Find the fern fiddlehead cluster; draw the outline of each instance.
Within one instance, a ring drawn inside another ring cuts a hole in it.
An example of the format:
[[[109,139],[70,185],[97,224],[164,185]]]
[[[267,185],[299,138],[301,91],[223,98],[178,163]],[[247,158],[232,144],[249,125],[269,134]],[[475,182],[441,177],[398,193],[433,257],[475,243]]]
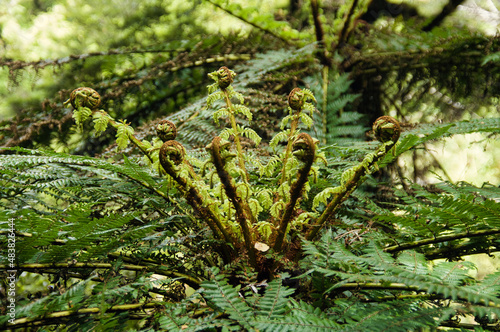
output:
[[[242,114],[248,122],[253,118],[251,112],[244,104],[244,97],[231,86],[236,74],[225,66],[208,75],[216,82],[209,86],[208,107],[219,101],[226,105],[214,111],[213,118],[217,124],[221,118],[228,118],[228,126],[205,147],[210,157],[205,162],[197,161],[190,164],[185,147],[176,140],[177,129],[174,123],[168,120],[162,120],[156,126],[157,139],[152,142],[138,140],[133,134],[133,130],[125,121],[117,122],[104,111],[98,109],[100,98],[97,92],[89,88],[77,88],[71,95],[70,101],[75,110],[75,118],[79,126],[92,114],[96,132],[105,130],[108,124],[117,129],[118,148],[124,147],[131,140],[153,164],[158,166],[159,173],[171,178],[177,189],[196,212],[200,223],[209,227],[215,239],[219,240],[221,255],[225,263],[229,263],[243,254],[247,256],[250,263],[258,272],[266,262],[265,252],[271,247],[275,253],[282,254],[288,249],[287,243],[291,232],[297,232],[293,225],[300,219],[309,220],[309,226],[300,231],[309,239],[313,239],[321,228],[330,220],[341,205],[362,182],[365,176],[370,173],[380,159],[396,144],[401,131],[398,122],[390,117],[382,117],[374,123],[373,133],[383,143],[376,151],[366,156],[360,164],[343,173],[341,186],[326,189],[315,197],[312,211],[298,212],[301,202],[307,199],[310,175],[316,175],[317,167],[313,165],[319,159],[327,162],[317,148],[318,141],[306,133],[301,132],[301,123],[307,127],[311,126],[314,107],[310,102],[315,100],[311,90],[295,88],[288,94],[289,114],[282,119],[281,131],[271,140],[270,145],[276,152],[265,167],[259,160],[253,162],[259,166],[259,177],[275,177],[278,181],[270,187],[263,187],[251,182],[246,165],[246,157],[240,138],[245,137],[259,145],[261,139],[255,131],[238,123],[237,117]],[[318,217],[314,209],[322,202],[327,206]],[[203,165],[198,175],[194,165]],[[287,143],[282,149],[279,142]],[[232,153],[233,142],[237,151]],[[239,104],[234,103],[233,99],[239,100]]]
[[[164,142],[175,139],[177,135],[177,129],[175,125],[172,121],[166,120],[161,120],[157,125],[156,130],[157,136],[160,138],[162,142]]]

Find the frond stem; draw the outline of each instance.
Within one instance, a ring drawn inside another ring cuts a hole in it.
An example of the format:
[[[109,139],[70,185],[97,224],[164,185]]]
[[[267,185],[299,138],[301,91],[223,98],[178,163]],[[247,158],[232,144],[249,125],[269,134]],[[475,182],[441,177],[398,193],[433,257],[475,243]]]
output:
[[[14,328],[16,329],[24,327],[42,326],[54,324],[54,320],[58,320],[62,318],[69,318],[73,316],[87,314],[101,314],[101,308],[97,307],[90,308],[86,308],[75,310],[68,310],[49,313],[38,317],[29,317],[16,319],[13,323],[9,323],[4,326],[7,328]],[[147,309],[151,309],[164,306],[164,304],[155,302],[148,303],[130,304],[115,305],[106,310],[106,312],[120,312],[135,311]]]
[[[88,268],[99,269],[112,269],[116,267],[112,264],[108,263],[95,263],[85,262],[80,263],[34,263],[20,264],[16,266],[16,270],[27,271],[32,271],[38,273],[42,270],[51,269],[84,269]],[[181,278],[185,282],[191,286],[192,285],[199,288],[201,281],[189,275],[173,271],[170,271],[158,266],[151,266],[127,264],[123,264],[119,269],[131,271],[146,271],[174,278]],[[0,264],[0,270],[6,269],[10,269],[7,264]]]
[[[237,193],[234,183],[234,179],[229,174],[224,167],[225,163],[222,159],[220,151],[220,137],[216,136],[212,141],[212,142],[207,148],[212,156],[212,160],[224,189],[227,196],[231,201],[236,211],[236,219],[241,228],[244,239],[246,249],[247,249],[251,264],[256,267],[256,258],[254,248],[254,244],[251,232],[247,222],[253,223],[254,218],[248,205]]]
[[[292,219],[293,213],[298,200],[301,196],[305,185],[308,179],[309,173],[314,162],[315,158],[315,145],[311,136],[305,133],[302,133],[296,138],[301,140],[306,144],[306,148],[304,150],[307,154],[304,160],[304,165],[298,172],[298,178],[292,185],[290,189],[290,200],[285,207],[285,211],[281,219],[277,232],[277,236],[274,245],[274,250],[277,252],[281,251],[288,226]]]
[[[415,248],[427,245],[456,240],[466,238],[485,236],[489,235],[500,234],[500,229],[488,229],[490,230],[485,230],[471,231],[442,236],[433,238],[424,239],[384,248],[384,252],[392,253]]]
[[[229,110],[230,116],[231,126],[233,130],[234,134],[234,140],[236,145],[238,158],[238,162],[240,167],[244,172],[245,176],[244,180],[248,183],[249,179],[249,175],[246,169],[244,157],[240,139],[240,135],[237,126],[235,116],[235,111],[231,101],[229,97],[229,92],[225,89],[220,91],[222,91],[224,95],[224,99]]]
[[[233,16],[250,25],[264,32],[269,34],[274,37],[282,41],[288,45],[291,45],[290,41],[282,37],[270,30],[260,26],[238,15],[232,11],[227,9],[216,3],[210,0],[205,0],[214,6]]]

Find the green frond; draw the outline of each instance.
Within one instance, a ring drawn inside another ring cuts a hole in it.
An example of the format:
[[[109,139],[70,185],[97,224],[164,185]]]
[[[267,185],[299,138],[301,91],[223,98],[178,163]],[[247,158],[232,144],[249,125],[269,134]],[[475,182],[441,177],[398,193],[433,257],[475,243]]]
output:
[[[300,114],[300,119],[304,125],[308,128],[311,128],[312,124],[313,126],[313,121],[311,117],[308,115],[302,112]]]
[[[86,107],[79,107],[73,111],[73,117],[78,128],[82,128],[82,123],[92,115],[92,111],[90,108]]]
[[[266,290],[264,295],[260,299],[258,303],[258,314],[266,320],[277,319],[281,318],[280,316],[284,314],[288,310],[287,306],[290,300],[288,297],[294,293],[294,289],[289,289],[282,285],[282,279],[276,279],[271,282],[266,286]]]
[[[244,115],[247,119],[249,121],[251,121],[253,117],[252,113],[249,108],[241,104],[233,104],[233,108],[234,108],[236,114],[240,113]]]
[[[251,140],[257,145],[261,142],[261,138],[253,129],[249,128],[242,128],[242,130],[241,132],[242,136],[249,138]]]
[[[222,100],[224,99],[224,95],[222,91],[218,90],[217,91],[210,93],[206,99],[206,103],[209,108],[215,101]]]
[[[221,137],[221,139],[228,140],[229,140],[230,136],[235,134],[233,129],[231,128],[226,128],[220,132],[219,137]]]
[[[269,189],[261,189],[263,190],[259,190],[256,194],[256,197],[260,204],[263,208],[267,209],[272,205],[273,201],[272,202],[273,196],[273,192]]]
[[[467,192],[462,192],[459,186],[453,186],[453,190],[438,194],[429,192],[420,186],[414,184],[415,195],[408,195],[406,192],[400,191],[395,192],[405,204],[405,210],[397,213],[388,212],[378,215],[375,219],[384,223],[396,225],[401,228],[403,234],[413,237],[417,235],[433,237],[448,234],[451,228],[456,232],[462,232],[466,231],[472,227],[478,227],[479,229],[490,228],[498,228],[500,224],[500,204],[492,199],[477,199]],[[440,188],[445,188],[450,185],[445,186],[441,184]]]
[[[282,131],[276,134],[269,143],[269,146],[275,149],[280,142],[285,142],[288,140],[289,130],[284,130],[286,131]]]
[[[219,126],[219,119],[223,117],[229,117],[230,113],[226,108],[220,108],[220,109],[213,113],[213,120],[217,126],[218,124]]]
[[[475,132],[500,132],[500,118],[487,118],[485,119],[478,119],[456,122],[452,124],[434,124],[420,125],[412,129],[402,133],[394,154],[388,154],[380,162],[380,167],[383,167],[405,152],[412,148],[431,140],[457,134],[465,134]]]
[[[326,205],[328,202],[328,200],[331,196],[339,193],[342,192],[342,187],[337,187],[331,188],[331,187],[325,189],[319,193],[315,196],[313,201],[312,208],[314,209],[318,207],[320,203],[322,203]]]
[[[247,107],[243,105],[235,105],[234,105],[238,112],[245,114],[250,121],[252,117],[252,116]],[[231,91],[230,92],[230,97],[233,97],[237,99],[242,104],[244,103],[244,97],[242,93],[235,91],[234,92],[234,88],[230,87]],[[240,109],[237,108],[240,107]]]
[[[242,297],[237,293],[240,291],[239,287],[236,288],[228,284],[224,275],[217,274],[214,281],[207,281],[202,283],[204,297],[212,304],[216,307],[218,311],[228,314],[230,318],[236,321],[245,329],[252,330],[251,324],[252,316],[252,312]]]
[[[259,233],[263,238],[266,242],[268,240],[272,233],[275,228],[274,225],[268,222],[264,221],[259,221],[255,226],[257,229]]]
[[[108,115],[102,112],[96,112],[93,114],[94,130],[95,130],[97,135],[98,135],[106,130],[110,119]]]
[[[298,302],[293,301],[291,308],[287,315],[279,320],[272,320],[260,319],[257,325],[258,330],[271,332],[272,331],[313,331],[317,332],[324,331],[333,331],[340,330],[341,325],[333,320],[329,319],[328,315],[322,312],[317,308],[302,302]]]
[[[290,114],[282,118],[281,122],[280,129],[283,130],[285,129],[288,123],[291,120],[296,116],[292,114]],[[292,109],[290,108],[288,108],[289,112],[292,113]]]
[[[327,293],[344,288],[351,283],[355,283],[362,289],[376,286],[389,292],[393,289],[424,292],[428,294],[434,294],[440,298],[455,300],[462,300],[491,307],[499,306],[500,301],[495,295],[479,292],[476,284],[472,289],[469,285],[470,278],[469,269],[474,268],[470,262],[441,262],[432,267],[427,264],[422,254],[407,252],[400,259],[395,259],[381,247],[375,243],[371,243],[360,249],[364,254],[354,254],[340,243],[333,241],[331,232],[327,232],[319,243],[313,244],[309,242],[305,242],[305,252],[310,258],[307,264],[310,268],[309,273],[314,271],[326,277],[333,277],[332,286],[325,291]],[[486,281],[486,288],[490,285],[492,280],[496,280],[499,276],[495,275]]]

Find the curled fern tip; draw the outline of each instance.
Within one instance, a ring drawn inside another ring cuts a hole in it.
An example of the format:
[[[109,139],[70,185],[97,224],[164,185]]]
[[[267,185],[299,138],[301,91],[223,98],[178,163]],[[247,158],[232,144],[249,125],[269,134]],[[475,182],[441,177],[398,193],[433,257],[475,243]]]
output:
[[[389,141],[397,142],[399,138],[401,133],[401,129],[398,121],[393,118],[389,116],[382,116],[375,120],[373,127],[373,131],[375,136],[380,142],[385,143]]]
[[[299,88],[294,88],[290,93],[288,97],[288,102],[290,107],[294,110],[300,110],[302,107],[304,103],[304,97],[305,95],[303,91]]]
[[[233,71],[224,66],[218,69],[218,70],[214,72],[209,74],[210,77],[216,81],[218,85],[221,90],[224,90],[229,87],[230,84],[232,84],[233,80],[236,75],[237,74]]]
[[[315,158],[316,144],[315,140],[309,134],[305,133],[300,133],[297,137],[293,143],[292,148],[293,153],[297,158],[299,160],[303,162],[312,164]]]
[[[177,129],[175,125],[172,121],[166,120],[161,120],[156,127],[157,136],[164,142],[175,139],[177,135]]]
[[[72,91],[70,95],[70,102],[72,106],[76,109],[79,107],[87,107],[92,110],[97,109],[101,102],[101,96],[94,89],[86,87],[81,87]]]
[[[165,142],[160,149],[159,157],[162,167],[167,171],[172,168],[172,164],[179,165],[184,160],[185,152],[184,147],[177,141],[170,140]]]

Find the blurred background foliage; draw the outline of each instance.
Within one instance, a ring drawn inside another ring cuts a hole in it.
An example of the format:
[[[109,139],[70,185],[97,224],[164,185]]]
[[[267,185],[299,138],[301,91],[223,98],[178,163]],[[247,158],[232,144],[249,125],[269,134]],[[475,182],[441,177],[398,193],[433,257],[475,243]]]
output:
[[[498,111],[498,42],[496,36],[499,19],[498,3],[492,0],[458,1],[442,21],[436,23],[432,20],[446,9],[447,1],[355,1],[352,9],[349,2],[331,0],[322,2],[317,17],[323,31],[323,41],[319,41],[309,1],[226,1],[218,0],[87,1],[83,4],[72,0],[48,1],[10,0],[0,10],[0,118],[0,141],[3,146],[48,147],[60,151],[91,155],[101,153],[112,143],[114,136],[109,132],[100,137],[74,131],[70,109],[62,106],[73,87],[91,86],[103,95],[103,107],[112,115],[147,129],[150,121],[173,114],[194,103],[205,93],[206,74],[223,64],[239,66],[240,71],[248,70],[245,61],[271,51],[299,49],[314,42],[325,45],[331,66],[330,81],[346,72],[345,92],[358,97],[333,112],[335,117],[346,109],[363,115],[357,123],[364,131],[377,116],[389,114],[408,124],[458,120],[497,116]],[[408,168],[420,165],[413,173],[414,180],[433,181],[432,171],[452,181],[499,182],[498,142],[477,135],[428,146],[436,159],[426,160],[416,152],[399,163]],[[321,91],[322,78],[313,74],[321,71],[321,64],[311,52],[298,61],[292,61],[247,87],[267,102],[285,94],[288,87],[317,85]],[[253,102],[255,110],[266,108],[266,117],[280,117],[282,104],[270,108],[262,102]],[[185,119],[197,118],[200,109],[192,106]],[[466,172],[475,160],[482,160],[478,171]],[[473,141],[476,149],[461,153]],[[459,157],[460,162],[446,157],[446,152]],[[328,125],[323,117],[323,132],[336,123]],[[196,130],[197,123],[186,127]],[[264,97],[262,91],[273,91]],[[336,133],[338,139],[347,136]],[[432,31],[425,30],[434,23]]]
[[[172,119],[180,129],[179,139],[195,156],[220,129],[212,124],[213,109],[205,108],[207,74],[225,64],[236,71],[235,88],[246,96],[245,101],[254,114],[253,128],[267,141],[279,130],[279,121],[286,109],[286,96],[293,87],[310,88],[318,100],[312,135],[319,138],[329,159],[328,176],[359,162],[366,148],[371,122],[382,114],[396,117],[406,130],[444,123],[492,118],[500,121],[498,114],[500,86],[499,2],[492,0],[450,1],[446,0],[360,1],[323,0],[314,13],[315,0],[241,1],[209,0],[92,0],[81,2],[73,0],[5,0],[0,9],[0,146],[44,149],[122,161],[122,151],[116,151],[114,131],[109,130],[97,137],[93,131],[79,131],[74,124],[71,108],[64,105],[74,87],[88,86],[98,91],[103,99],[102,108],[118,119],[126,119],[134,127],[139,138],[150,139],[154,134],[151,128],[161,119]],[[382,196],[394,188],[445,181],[457,183],[463,180],[481,188],[486,182],[493,193],[500,183],[500,144],[497,131],[454,136],[430,141],[401,155],[395,164],[376,174],[356,195],[379,199],[385,203],[393,198]],[[48,279],[27,274],[19,291],[27,294],[47,286]],[[485,256],[472,258],[479,267],[478,275],[498,269],[498,261]],[[356,219],[361,212],[356,202],[348,202],[342,218]],[[152,199],[144,193],[145,200],[117,210],[130,212]],[[321,190],[331,178],[324,177],[313,191]],[[125,194],[140,192],[127,184],[122,190]],[[103,199],[115,204],[114,197],[103,191]],[[260,148],[262,155],[269,151],[264,142]],[[138,151],[128,148],[124,154],[135,155]]]

